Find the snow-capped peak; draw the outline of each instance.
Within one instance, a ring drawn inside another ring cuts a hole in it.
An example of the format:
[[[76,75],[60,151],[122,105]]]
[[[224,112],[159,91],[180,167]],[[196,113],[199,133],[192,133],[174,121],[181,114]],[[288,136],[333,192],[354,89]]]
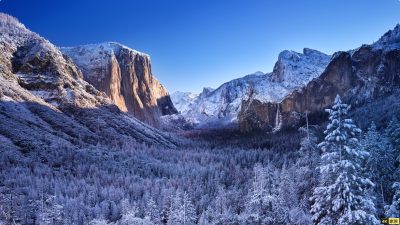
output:
[[[240,78],[232,80],[223,84],[215,90],[204,89],[202,93],[193,98],[189,98],[189,94],[172,94],[172,100],[176,108],[180,111],[187,121],[191,122],[195,126],[199,127],[222,126],[231,125],[237,122],[237,115],[241,108],[242,101],[251,97],[264,102],[279,102],[287,95],[293,91],[302,87],[314,78],[319,76],[328,64],[330,60],[330,56],[315,50],[305,48],[302,53],[287,50],[280,53],[273,72],[268,74],[258,71]]]
[[[287,85],[298,84],[305,84],[314,78],[320,75],[328,64],[330,60],[330,56],[313,49],[304,48],[302,53],[286,50],[281,52],[278,57],[278,60],[274,67],[272,79],[277,82],[283,82]]]
[[[190,106],[199,95],[191,92],[184,92],[176,91],[170,95],[172,101],[175,107],[179,112],[183,114],[187,112],[190,108]]]
[[[117,42],[102,42],[104,43],[90,44],[83,45],[72,47],[61,47],[61,48],[63,52],[74,51],[78,51],[82,54],[89,54],[93,55],[96,54],[100,54],[103,52],[112,52],[117,53],[123,49],[128,50],[134,53],[134,54],[138,54],[149,58],[151,57],[147,54],[143,53],[131,48]]]
[[[390,48],[400,48],[400,24],[398,24],[391,30],[390,30],[383,35],[379,40],[372,44],[373,47],[376,48],[385,48],[383,47]]]
[[[0,26],[5,27],[18,27],[18,28],[27,30],[25,26],[21,23],[20,23],[18,19],[12,16],[8,15],[4,13],[0,13]]]
[[[102,67],[106,68],[113,56],[118,56],[121,51],[128,51],[135,55],[139,55],[143,57],[147,57],[150,61],[150,56],[146,54],[130,48],[126,46],[116,42],[106,42],[102,43],[82,45],[74,47],[60,47],[61,52],[66,55],[72,58],[75,63],[83,70],[87,70],[89,71],[96,70],[96,68]],[[92,78],[89,79],[97,79],[101,80],[103,77],[95,77],[100,75],[97,73],[84,73],[88,76]]]

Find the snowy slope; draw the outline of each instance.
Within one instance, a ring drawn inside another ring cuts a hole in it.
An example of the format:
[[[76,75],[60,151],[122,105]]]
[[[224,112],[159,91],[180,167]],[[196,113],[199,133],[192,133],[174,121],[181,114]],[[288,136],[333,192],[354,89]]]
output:
[[[33,149],[45,149],[46,147],[59,145],[78,147],[93,145],[100,143],[109,144],[127,139],[152,144],[174,147],[175,145],[167,136],[158,130],[141,122],[129,115],[120,112],[110,99],[84,80],[81,72],[73,62],[62,54],[57,47],[35,33],[27,29],[13,17],[0,13],[0,47],[1,51],[0,58],[0,133],[15,144],[17,148],[25,151]]]
[[[199,95],[194,93],[188,92],[183,92],[177,91],[171,94],[171,98],[173,102],[175,107],[179,110],[180,113],[186,113],[190,110],[191,106],[191,105],[198,96]]]
[[[172,95],[172,101],[176,107],[186,119],[190,123],[198,128],[224,126],[229,126],[234,125],[237,121],[237,116],[241,106],[242,101],[252,97],[260,100],[264,102],[279,102],[287,95],[296,90],[304,86],[313,79],[317,77],[324,71],[330,60],[330,56],[320,52],[305,48],[302,54],[292,51],[284,51],[279,54],[278,60],[274,68],[273,72],[265,74],[262,72],[256,72],[241,78],[230,81],[211,91],[205,90],[198,95],[190,93],[176,93]]]
[[[400,24],[399,24],[392,30],[390,30],[383,35],[379,40],[372,44],[372,47],[375,49],[383,49],[387,50],[394,49],[400,49]]]

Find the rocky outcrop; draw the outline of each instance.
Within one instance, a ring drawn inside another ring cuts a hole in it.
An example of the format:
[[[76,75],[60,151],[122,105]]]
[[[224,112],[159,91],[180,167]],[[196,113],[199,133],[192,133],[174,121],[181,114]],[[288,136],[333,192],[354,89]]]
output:
[[[162,116],[177,113],[167,91],[157,80],[152,74],[150,58],[148,55],[139,52],[117,43],[110,42],[101,44],[87,45],[69,48],[61,48],[62,52],[72,58],[72,59],[83,72],[84,79],[111,98],[121,111],[129,113],[140,120],[154,126],[159,126],[159,118]]]
[[[263,102],[255,100],[251,98],[242,102],[241,110],[238,116],[239,127],[242,132],[247,132],[260,129],[270,131],[277,125],[276,122],[277,107],[279,107],[282,118],[282,126],[285,127],[297,126],[306,112],[313,113],[318,113],[332,104],[337,93],[356,107],[364,102],[384,96],[389,95],[399,87],[400,83],[400,34],[400,26],[398,25],[394,30],[387,33],[377,42],[372,45],[365,45],[353,51],[335,53],[331,61],[321,76],[313,80],[303,88],[295,91],[287,96],[281,102]]]
[[[101,143],[109,145],[122,143],[128,140],[173,147],[174,143],[160,131],[141,122],[126,113],[121,113],[108,97],[83,79],[83,75],[73,61],[66,57],[53,45],[48,41],[27,29],[14,18],[5,14],[0,14],[0,110],[0,138],[5,139],[23,152],[27,152],[32,149],[44,150],[51,147],[72,147],[93,146]]]
[[[238,116],[241,109],[241,102],[250,99],[260,102],[279,102],[288,94],[304,86],[314,78],[320,75],[328,64],[330,59],[330,56],[315,50],[305,48],[302,53],[286,50],[280,53],[273,72],[265,74],[262,72],[258,72],[227,82],[223,84],[215,90],[204,89],[202,93],[193,98],[187,99],[184,94],[178,94],[174,96],[173,100],[178,109],[186,120],[196,128],[209,129],[211,128],[216,129],[237,127],[238,121]]]

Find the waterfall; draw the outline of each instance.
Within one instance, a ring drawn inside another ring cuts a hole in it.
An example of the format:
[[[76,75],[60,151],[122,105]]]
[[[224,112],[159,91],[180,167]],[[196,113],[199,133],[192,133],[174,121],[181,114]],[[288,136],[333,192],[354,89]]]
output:
[[[275,120],[275,125],[273,129],[272,128],[272,132],[276,132],[280,130],[282,126],[282,116],[280,110],[280,105],[278,102],[277,109]]]

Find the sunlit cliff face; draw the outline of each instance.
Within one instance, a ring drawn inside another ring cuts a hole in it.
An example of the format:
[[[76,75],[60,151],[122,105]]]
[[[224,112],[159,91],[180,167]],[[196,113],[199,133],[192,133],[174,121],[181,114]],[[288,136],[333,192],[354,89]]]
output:
[[[159,126],[159,116],[176,113],[176,111],[170,99],[167,91],[157,80],[152,74],[151,67],[150,57],[147,55],[116,43],[103,43],[101,44],[89,45],[70,48],[62,48],[63,52],[72,58],[82,71],[85,79],[99,90],[104,92],[111,98],[121,111],[130,113],[137,118],[145,122],[154,126]]]

